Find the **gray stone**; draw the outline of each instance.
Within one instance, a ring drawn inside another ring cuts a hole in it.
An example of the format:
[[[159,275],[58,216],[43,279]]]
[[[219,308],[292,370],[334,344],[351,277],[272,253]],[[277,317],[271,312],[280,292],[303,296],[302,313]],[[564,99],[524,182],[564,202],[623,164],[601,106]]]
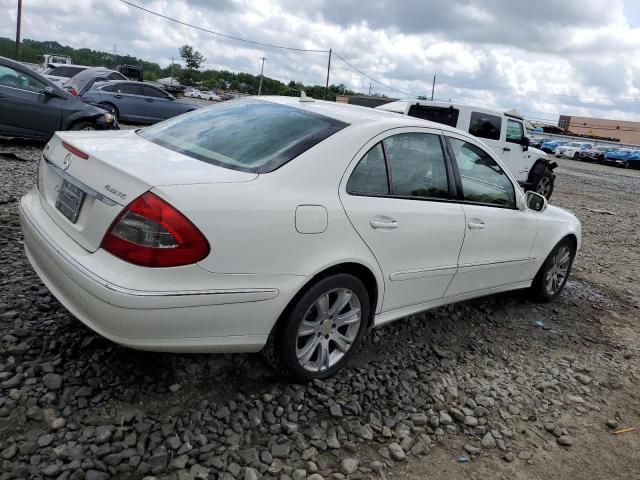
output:
[[[275,458],[285,459],[288,458],[290,451],[290,443],[281,443],[283,444],[274,443],[271,448],[271,455]]]
[[[85,475],[85,480],[109,480],[111,477],[108,473],[95,470],[88,470]]]
[[[611,429],[617,429],[619,425],[617,421],[613,419],[609,419],[608,421],[607,419],[607,427]]]
[[[496,447],[496,442],[494,438],[490,432],[487,432],[484,436],[481,442],[481,443],[483,447],[488,449],[492,449]]]
[[[341,472],[346,475],[350,475],[357,471],[359,464],[359,460],[354,458],[347,457],[342,460],[340,468]]]
[[[406,460],[406,455],[404,451],[401,446],[397,443],[393,443],[389,444],[388,449],[390,453],[392,459],[398,461],[402,461]]]
[[[11,445],[3,450],[0,454],[4,459],[9,460],[13,458],[16,454],[17,452],[17,448],[15,445]]]
[[[472,416],[466,416],[465,415],[463,424],[469,426],[473,427],[478,426],[478,422],[479,423],[477,418]]]
[[[62,379],[61,375],[56,374],[52,373],[46,373],[43,378],[43,382],[48,389],[53,390],[57,390],[61,388],[62,384]]]
[[[450,425],[454,422],[453,421],[451,417],[448,413],[443,410],[441,411],[440,412],[440,424],[443,425]]]
[[[592,378],[590,376],[582,374],[576,374],[575,377],[575,379],[579,382],[584,385],[587,385],[591,383],[592,382]]]
[[[315,473],[311,475],[306,479],[309,480],[324,480],[324,477],[321,475],[317,473]]]
[[[44,417],[44,416],[43,412],[41,408],[37,406],[32,406],[27,409],[26,413],[26,417],[32,420],[37,421],[42,421]]]
[[[245,467],[244,473],[243,480],[258,480],[259,476],[257,472],[253,468],[249,467]]]
[[[343,415],[342,409],[340,405],[334,403],[334,404],[330,406],[330,414],[334,417],[342,417]]]
[[[207,479],[210,471],[209,468],[204,467],[198,464],[194,464],[196,465],[192,465],[189,472],[191,476],[195,479]]]
[[[573,438],[567,435],[563,435],[558,438],[557,439],[557,443],[560,445],[565,446],[569,446],[573,445]]]

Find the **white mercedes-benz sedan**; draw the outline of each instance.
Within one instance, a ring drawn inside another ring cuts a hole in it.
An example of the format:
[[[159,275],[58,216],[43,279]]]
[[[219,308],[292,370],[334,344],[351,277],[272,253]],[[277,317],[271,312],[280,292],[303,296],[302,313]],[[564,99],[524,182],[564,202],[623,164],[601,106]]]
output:
[[[539,298],[548,302],[562,292],[581,241],[581,226],[573,214],[547,204],[546,199],[530,191],[526,196],[492,151],[474,136],[453,128],[389,112],[336,103],[286,97],[254,97],[215,105],[139,130],[100,132],[58,132],[43,150],[36,187],[20,200],[26,254],[47,287],[71,313],[100,335],[122,345],[143,350],[185,352],[262,352],[280,373],[296,379],[327,378],[343,366],[367,329],[434,307],[507,290],[529,288]]]

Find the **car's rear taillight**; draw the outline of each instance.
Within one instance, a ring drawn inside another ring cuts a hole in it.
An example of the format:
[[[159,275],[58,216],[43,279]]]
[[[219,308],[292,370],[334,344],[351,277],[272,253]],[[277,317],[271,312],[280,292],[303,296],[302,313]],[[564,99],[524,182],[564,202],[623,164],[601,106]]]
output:
[[[200,231],[183,215],[173,207],[151,192],[146,192],[131,203],[114,221],[102,242],[102,248],[119,258],[134,264],[149,267],[170,267],[192,264],[201,260],[207,256],[210,250],[209,244]]]

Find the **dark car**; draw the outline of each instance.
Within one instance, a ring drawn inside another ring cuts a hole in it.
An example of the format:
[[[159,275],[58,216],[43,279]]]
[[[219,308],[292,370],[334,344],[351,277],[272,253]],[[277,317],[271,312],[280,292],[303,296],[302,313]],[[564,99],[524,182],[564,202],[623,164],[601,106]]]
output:
[[[110,108],[120,121],[142,123],[154,123],[197,109],[200,105],[193,103],[180,101],[160,88],[142,82],[124,81],[113,81],[97,83],[82,96],[85,102],[96,104]]]
[[[89,68],[77,74],[68,80],[63,86],[67,90],[74,96],[81,96],[91,88],[96,83],[114,80],[128,80],[122,73],[103,67],[92,67],[94,68]]]
[[[601,145],[599,146],[595,146],[593,149],[581,151],[580,154],[580,160],[585,161],[596,161],[599,163],[605,162],[605,157],[608,152],[613,152],[618,150],[618,147],[606,145]]]
[[[49,139],[55,131],[64,130],[104,129],[117,128],[117,120],[107,109],[87,104],[80,99],[71,95],[40,74],[19,63],[0,56],[0,135],[6,136],[39,139]]]
[[[119,65],[116,70],[121,73],[129,80],[139,81],[143,81],[143,71],[142,67],[135,65],[123,65]]]

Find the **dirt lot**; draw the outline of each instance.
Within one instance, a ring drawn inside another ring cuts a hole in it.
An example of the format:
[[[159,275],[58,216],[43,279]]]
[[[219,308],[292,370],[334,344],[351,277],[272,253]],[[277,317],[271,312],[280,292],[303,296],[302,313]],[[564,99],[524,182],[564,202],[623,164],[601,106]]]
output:
[[[54,300],[32,271],[22,251],[16,200],[33,185],[39,145],[0,142],[0,247],[0,479],[19,478],[105,479],[110,478],[243,479],[404,478],[463,479],[640,478],[640,309],[640,249],[637,200],[640,189],[640,172],[561,160],[553,203],[572,210],[582,220],[584,241],[572,278],[562,296],[554,304],[531,303],[523,293],[504,294],[443,308],[372,331],[353,363],[334,379],[302,386],[283,383],[263,364],[259,355],[178,355],[135,352],[107,342],[88,331]],[[617,429],[634,427],[638,430],[614,434]]]

